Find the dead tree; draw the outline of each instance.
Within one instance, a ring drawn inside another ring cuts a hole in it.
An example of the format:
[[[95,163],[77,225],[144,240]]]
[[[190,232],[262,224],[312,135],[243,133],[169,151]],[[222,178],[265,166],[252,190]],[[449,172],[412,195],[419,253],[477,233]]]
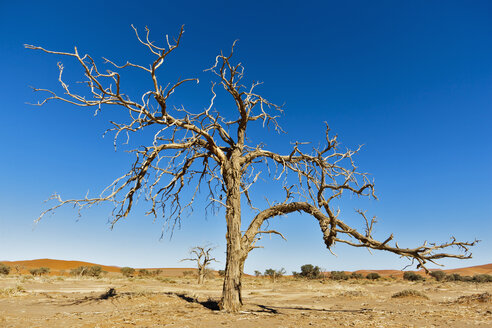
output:
[[[104,58],[104,71],[89,54],[81,54],[76,47],[73,52],[52,51],[26,44],[26,48],[73,59],[81,65],[86,92],[75,91],[62,79],[63,65],[59,63],[59,80],[62,93],[44,89],[33,89],[48,94],[38,105],[42,105],[51,100],[59,100],[75,106],[94,108],[96,113],[109,107],[129,114],[125,122],[111,122],[116,145],[120,136],[124,134],[126,143],[132,134],[147,132],[154,135],[151,143],[132,149],[135,159],[127,172],[112,182],[99,196],[65,200],[56,194],[51,197],[58,202],[39,216],[38,221],[47,213],[67,204],[83,209],[104,202],[112,202],[114,206],[112,225],[130,213],[138,196],[143,193],[150,204],[148,213],[156,217],[163,216],[171,227],[178,223],[183,213],[192,210],[192,205],[199,190],[206,190],[209,202],[206,208],[225,207],[227,249],[221,308],[226,311],[237,312],[241,305],[241,279],[245,260],[263,234],[283,234],[268,228],[268,221],[278,216],[300,211],[317,220],[326,246],[330,251],[336,243],[344,243],[356,247],[387,251],[418,262],[418,268],[442,258],[471,258],[468,248],[477,242],[460,242],[453,238],[442,244],[426,243],[409,249],[392,242],[393,234],[380,242],[372,234],[375,218],[368,219],[363,211],[358,211],[366,227],[359,230],[345,223],[335,203],[343,194],[375,198],[374,185],[368,174],[358,170],[353,157],[361,148],[353,150],[342,148],[336,135],[332,136],[327,125],[324,144],[315,147],[299,142],[293,144],[291,150],[283,154],[276,152],[263,143],[253,142],[246,137],[251,129],[269,128],[276,131],[283,131],[276,120],[283,109],[265,98],[256,91],[260,83],[255,82],[245,87],[243,65],[233,62],[234,42],[230,54],[219,54],[209,70],[215,78],[211,88],[211,102],[204,110],[196,111],[173,106],[172,94],[186,83],[199,82],[195,77],[162,83],[158,72],[169,55],[179,46],[183,32],[183,27],[173,42],[166,36],[164,45],[158,46],[149,39],[149,29],[143,37],[134,29],[138,42],[154,55],[154,61],[147,66],[129,62],[118,64]],[[126,69],[135,69],[147,75],[152,87],[141,95],[126,94],[121,80]],[[279,201],[257,201],[255,192],[261,193],[262,179],[268,179],[270,185],[275,183],[285,196]],[[232,100],[236,110],[216,110],[214,102],[219,91],[217,87],[224,88],[222,92]],[[252,218],[246,231],[241,231],[241,212],[243,201],[258,213]],[[454,247],[459,251],[449,253],[440,251]],[[194,191],[190,196],[186,190],[185,186],[192,186]]]
[[[13,266],[14,269],[17,275],[19,275],[25,268],[24,266],[17,264]]]
[[[191,256],[190,258],[186,258],[180,261],[192,261],[196,262],[198,271],[198,284],[202,284],[204,282],[206,274],[208,269],[207,266],[212,262],[217,262],[216,258],[211,257],[210,252],[216,249],[208,246],[196,246],[191,249],[189,253]]]

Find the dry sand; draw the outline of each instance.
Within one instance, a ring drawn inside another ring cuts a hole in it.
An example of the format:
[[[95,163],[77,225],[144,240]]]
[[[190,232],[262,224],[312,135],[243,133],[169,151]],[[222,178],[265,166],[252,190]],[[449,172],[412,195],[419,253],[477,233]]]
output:
[[[449,327],[492,327],[492,304],[489,295],[492,291],[492,283],[481,284],[460,282],[410,282],[398,280],[386,280],[374,282],[366,280],[332,281],[306,281],[284,278],[275,283],[266,278],[245,278],[243,285],[244,310],[238,314],[227,314],[216,310],[216,301],[220,296],[222,280],[214,278],[199,287],[193,278],[167,278],[125,279],[109,274],[101,279],[87,278],[7,276],[0,278],[0,327],[206,327]],[[414,297],[392,298],[393,294],[408,289],[416,290],[428,297]],[[110,288],[115,288],[116,294],[107,298],[101,297]]]

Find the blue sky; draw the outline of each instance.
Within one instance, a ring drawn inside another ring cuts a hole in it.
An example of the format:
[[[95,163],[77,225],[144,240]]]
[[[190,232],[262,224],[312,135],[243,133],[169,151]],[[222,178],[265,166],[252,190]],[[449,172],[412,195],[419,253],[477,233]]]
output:
[[[247,79],[264,81],[260,92],[274,103],[285,104],[281,124],[289,134],[279,136],[263,131],[254,131],[255,136],[266,140],[271,149],[286,150],[292,140],[318,141],[323,139],[323,121],[327,121],[346,147],[365,145],[358,158],[359,168],[373,175],[379,200],[341,203],[346,221],[357,226],[360,222],[352,209],[357,206],[380,218],[375,235],[383,239],[392,231],[401,246],[413,246],[426,240],[442,242],[452,235],[464,240],[483,239],[474,250],[474,259],[462,262],[451,260],[442,261],[448,268],[490,263],[492,220],[492,150],[490,133],[492,96],[492,4],[488,1],[421,1],[403,2],[387,1],[303,2],[149,1],[62,2],[50,1],[1,1],[0,6],[0,59],[2,107],[0,182],[0,260],[45,258],[85,260],[103,264],[142,267],[180,267],[189,247],[210,242],[217,245],[216,255],[221,261],[215,268],[224,266],[225,232],[224,212],[205,218],[198,203],[192,215],[183,219],[182,228],[160,239],[163,221],[144,216],[145,204],[141,202],[133,214],[110,230],[108,223],[109,205],[86,210],[79,219],[75,210],[66,207],[34,226],[33,221],[46,206],[43,202],[55,191],[66,197],[83,197],[89,189],[94,195],[129,167],[132,157],[122,151],[114,153],[111,138],[101,138],[110,120],[119,116],[117,112],[108,109],[94,118],[93,112],[53,102],[41,108],[26,105],[41,99],[28,86],[59,90],[57,61],[64,61],[67,79],[79,77],[78,67],[68,59],[24,49],[23,44],[36,44],[52,50],[72,51],[74,46],[98,59],[104,56],[119,62],[134,60],[145,65],[151,58],[135,39],[130,23],[142,31],[147,25],[155,41],[167,34],[174,35],[183,23],[186,29],[182,45],[166,65],[164,72],[166,78],[199,76],[201,84],[176,95],[175,102],[199,111],[208,105],[210,75],[204,73],[220,50],[227,51],[234,40],[239,39],[236,58],[245,65]],[[246,272],[284,267],[290,272],[309,262],[330,270],[373,268],[402,268],[407,262],[393,255],[337,246],[333,257],[325,248],[316,221],[306,216],[292,215],[272,221],[272,226],[283,232],[288,242],[273,237],[262,240],[263,249],[252,251],[246,263]],[[136,74],[124,87],[137,94],[147,87],[148,80]],[[275,198],[276,190],[268,188],[268,194]]]

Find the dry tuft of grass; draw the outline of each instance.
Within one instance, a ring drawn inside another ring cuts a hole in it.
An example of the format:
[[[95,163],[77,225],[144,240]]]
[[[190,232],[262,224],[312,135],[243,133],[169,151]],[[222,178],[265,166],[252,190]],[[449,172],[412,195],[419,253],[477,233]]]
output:
[[[170,278],[164,277],[156,277],[155,280],[159,281],[159,282],[171,284],[175,284],[178,282],[175,280]]]
[[[396,298],[413,297],[428,299],[429,299],[428,296],[419,291],[411,289],[407,289],[396,293],[392,295],[392,298]]]
[[[460,304],[467,303],[477,302],[484,303],[488,303],[492,302],[492,294],[491,294],[487,292],[483,292],[485,293],[478,294],[474,294],[466,296],[461,296],[454,302],[457,303],[462,303]]]
[[[23,286],[19,285],[18,284],[15,288],[13,287],[8,288],[0,289],[0,296],[8,296],[6,297],[16,296],[20,295],[25,292],[25,288]]]
[[[361,291],[353,290],[348,290],[350,291],[345,291],[338,294],[339,297],[347,297],[349,298],[360,297],[364,296],[362,292]]]

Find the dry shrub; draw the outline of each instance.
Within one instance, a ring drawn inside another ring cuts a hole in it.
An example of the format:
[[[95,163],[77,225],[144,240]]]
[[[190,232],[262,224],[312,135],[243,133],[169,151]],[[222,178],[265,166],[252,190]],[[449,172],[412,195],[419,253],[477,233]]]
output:
[[[362,279],[365,277],[361,274],[356,272],[352,272],[350,276],[351,279]]]
[[[492,282],[492,275],[486,274],[477,274],[472,277],[473,281],[474,282],[481,283]]]
[[[19,285],[18,285],[14,288],[15,287],[0,289],[0,295],[2,296],[6,296],[10,297],[11,296],[17,296],[25,292],[25,288],[23,286]]]
[[[11,270],[11,268],[2,263],[0,263],[0,274],[3,275],[8,275]]]
[[[376,280],[381,278],[379,274],[374,272],[373,272],[366,274],[366,278],[370,280]]]
[[[141,277],[148,277],[152,275],[151,271],[150,271],[146,269],[141,269],[139,270],[138,271],[138,275]]]
[[[50,272],[50,268],[46,267],[42,267],[38,268],[34,268],[29,270],[30,274],[34,276],[41,276],[49,273]]]
[[[435,281],[443,281],[446,277],[446,273],[440,270],[438,270],[430,272],[430,276],[431,276],[437,280]]]
[[[457,303],[470,303],[475,302],[488,303],[492,302],[492,296],[489,292],[485,292],[481,294],[479,293],[466,296],[461,296],[454,302]]]
[[[337,296],[344,297],[352,298],[355,297],[362,297],[363,295],[364,294],[360,291],[352,290],[350,291],[346,291],[342,292]]]
[[[331,271],[330,275],[330,279],[335,280],[348,280],[349,278],[349,276],[343,271]]]
[[[156,277],[155,279],[158,281],[165,283],[174,284],[178,283],[177,282],[176,280],[166,277]]]
[[[103,271],[101,266],[79,266],[79,267],[71,269],[70,274],[74,276],[82,276],[99,277]]]
[[[392,295],[392,298],[396,298],[413,297],[428,299],[430,299],[426,295],[419,291],[411,289],[407,289],[402,291],[401,291]]]
[[[404,280],[413,281],[421,281],[426,279],[422,276],[416,273],[411,271],[406,271],[408,272],[404,272],[403,278]]]
[[[120,267],[120,272],[126,277],[133,277],[135,273],[135,269],[130,267],[122,267],[121,269]]]
[[[23,275],[20,280],[21,283],[24,283],[29,280],[33,280],[34,278],[33,276],[27,275]]]

